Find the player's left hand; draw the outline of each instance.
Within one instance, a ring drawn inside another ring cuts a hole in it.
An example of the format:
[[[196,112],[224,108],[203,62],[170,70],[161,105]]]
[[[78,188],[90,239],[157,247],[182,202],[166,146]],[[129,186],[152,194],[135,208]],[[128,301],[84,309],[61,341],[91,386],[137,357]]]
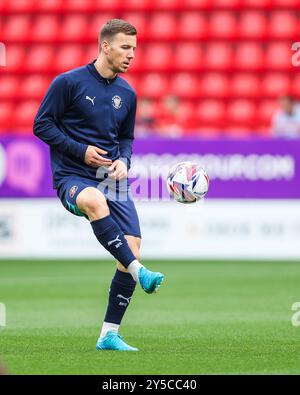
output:
[[[128,173],[126,164],[123,161],[119,160],[115,160],[112,164],[112,165],[107,169],[113,173],[108,174],[110,175],[108,176],[116,180],[120,180],[126,178]]]

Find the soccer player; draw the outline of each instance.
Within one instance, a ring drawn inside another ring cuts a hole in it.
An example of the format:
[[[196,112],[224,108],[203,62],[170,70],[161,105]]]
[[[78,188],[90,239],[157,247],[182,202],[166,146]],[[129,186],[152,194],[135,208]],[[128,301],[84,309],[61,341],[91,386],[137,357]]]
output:
[[[130,24],[120,19],[112,19],[102,27],[99,37],[99,57],[91,63],[59,75],[52,82],[40,106],[34,122],[34,134],[50,146],[51,163],[53,175],[54,187],[64,207],[73,214],[86,217],[90,222],[93,231],[100,244],[117,260],[117,268],[110,287],[108,304],[105,317],[96,349],[101,350],[124,350],[137,351],[138,349],[126,344],[118,333],[119,326],[131,299],[137,282],[148,293],[156,292],[164,279],[164,275],[158,272],[151,272],[140,263],[140,252],[141,235],[138,217],[127,180],[127,172],[130,167],[136,110],[136,93],[128,83],[117,74],[127,71],[134,57],[137,39],[137,30]]]

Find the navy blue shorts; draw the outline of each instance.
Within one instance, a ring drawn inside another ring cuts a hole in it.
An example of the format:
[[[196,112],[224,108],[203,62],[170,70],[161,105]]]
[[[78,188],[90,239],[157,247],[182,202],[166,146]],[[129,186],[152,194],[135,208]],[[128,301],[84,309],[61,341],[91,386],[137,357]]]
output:
[[[76,198],[81,191],[87,187],[94,187],[100,190],[105,195],[112,218],[116,221],[125,235],[129,235],[141,238],[141,234],[138,216],[132,197],[129,184],[127,187],[127,181],[125,190],[120,194],[119,191],[112,193],[106,189],[101,187],[98,181],[88,179],[77,176],[70,176],[63,180],[57,190],[57,194],[63,205],[68,211],[75,215],[87,217],[84,213],[80,211],[76,204]]]

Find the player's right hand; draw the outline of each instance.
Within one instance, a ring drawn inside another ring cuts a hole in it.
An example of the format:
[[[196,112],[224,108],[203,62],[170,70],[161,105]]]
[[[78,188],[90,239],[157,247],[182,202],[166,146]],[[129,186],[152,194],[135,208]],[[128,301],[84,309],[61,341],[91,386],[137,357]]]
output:
[[[92,167],[97,168],[103,166],[108,166],[112,164],[112,160],[103,157],[102,155],[108,154],[107,153],[107,151],[106,151],[94,146],[88,146],[88,147],[85,154],[84,162],[88,165]]]

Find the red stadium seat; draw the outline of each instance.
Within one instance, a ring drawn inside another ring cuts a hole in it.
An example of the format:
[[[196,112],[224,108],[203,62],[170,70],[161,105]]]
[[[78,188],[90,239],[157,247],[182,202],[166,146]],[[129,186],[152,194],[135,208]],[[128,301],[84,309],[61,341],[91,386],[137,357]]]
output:
[[[54,12],[59,13],[59,12],[61,9],[64,2],[64,0],[45,0],[41,1],[35,2],[35,8],[37,11],[41,11]]]
[[[141,39],[147,37],[147,23],[148,19],[146,14],[139,12],[134,12],[136,13],[130,12],[122,14],[122,18],[132,24],[136,29],[138,33],[138,38]]]
[[[64,10],[71,13],[72,12],[81,12],[83,13],[89,10],[93,4],[95,2],[92,0],[86,0],[82,1],[74,0],[64,0],[63,5],[63,10]]]
[[[198,121],[196,116],[195,118],[195,105],[193,102],[189,101],[181,101],[180,104],[179,109],[177,115],[177,119],[180,126],[185,130],[197,129],[198,125]]]
[[[254,98],[260,95],[261,94],[260,87],[260,82],[259,77],[255,74],[254,74],[239,73],[234,75],[230,83],[230,93],[232,96],[243,97],[249,97]]]
[[[264,52],[261,45],[258,43],[253,43],[242,43],[237,45],[236,50],[234,65],[236,69],[245,70],[255,70],[260,69],[265,67],[264,60]]]
[[[293,11],[276,11],[271,14],[269,32],[270,36],[275,38],[279,38],[283,37],[285,38],[294,37],[299,34],[299,22]]]
[[[175,49],[174,60],[174,65],[177,70],[188,71],[197,70],[201,68],[203,59],[203,50],[200,44],[196,43],[184,43],[182,44],[178,44]]]
[[[276,7],[282,6],[283,7],[299,7],[299,0],[273,0],[271,4]]]
[[[2,13],[2,12],[6,7],[7,0],[0,0],[0,13]]]
[[[153,98],[159,98],[167,94],[168,92],[169,83],[167,78],[163,75],[160,73],[151,73],[147,74],[141,79],[140,84],[140,89],[139,87],[140,95],[143,96]]]
[[[219,42],[221,43],[208,43],[206,52],[204,64],[209,70],[213,69],[222,70],[228,69],[232,67],[232,63],[233,53],[231,44],[227,43]]]
[[[224,103],[220,100],[202,100],[197,107],[196,115],[200,123],[203,124],[215,125],[217,127],[221,127],[224,121],[225,111],[225,107]]]
[[[290,42],[284,43],[279,42],[281,43],[270,43],[267,48],[266,53],[266,67],[270,69],[283,70],[289,71],[288,70],[293,68],[291,61],[292,53],[290,48],[291,44]]]
[[[14,113],[14,124],[15,130],[20,131],[29,132],[32,130],[33,124],[34,119],[40,104],[40,102],[38,101],[24,101],[15,108]]]
[[[84,15],[77,14],[79,15],[75,14],[74,15],[68,16],[65,17],[62,23],[62,26],[60,30],[59,35],[61,41],[76,40],[83,39],[86,37],[86,33],[88,29],[87,17],[83,14]],[[95,41],[97,38],[97,36],[95,36]]]
[[[266,35],[267,31],[267,21],[265,16],[263,12],[259,11],[247,11],[241,13],[239,25],[239,35],[244,38],[260,38]]]
[[[152,0],[151,3],[153,8],[156,9],[170,11],[176,10],[181,4],[181,0]]]
[[[202,10],[208,8],[211,4],[211,0],[185,0],[184,5],[187,9],[197,9]]]
[[[300,98],[300,75],[298,74],[296,74],[292,81],[291,86],[291,94],[296,98],[299,100]]]
[[[269,97],[273,97],[275,98],[282,95],[291,93],[290,92],[291,85],[291,81],[290,78],[288,74],[276,73],[270,73],[266,75],[265,75],[262,81],[261,90],[261,94]]]
[[[221,11],[217,12],[213,12],[210,17],[209,28],[210,36],[214,38],[224,38],[224,39],[228,38],[235,37],[236,33],[236,26],[237,24],[235,15],[231,12],[225,11]]]
[[[123,3],[122,0],[92,0],[92,7],[102,12],[110,12],[119,11],[121,4]]]
[[[202,80],[201,86],[200,93],[203,97],[220,98],[224,98],[228,96],[229,88],[229,83],[228,79],[225,74],[213,73],[209,73],[204,76]]]
[[[50,84],[50,80],[47,76],[43,76],[39,74],[33,74],[23,79],[20,85],[19,91],[22,98],[27,99],[38,99],[42,98],[45,94]]]
[[[228,122],[233,123],[241,125],[252,125],[255,119],[256,115],[256,107],[252,101],[244,99],[238,99],[240,100],[235,100],[229,103],[227,108],[227,112]]]
[[[9,45],[7,46],[6,59],[6,70],[12,72],[14,72],[22,70],[23,68],[25,56],[25,49],[23,45]]]
[[[152,3],[152,0],[126,0],[126,2],[121,1],[125,9],[129,10],[138,11],[136,10],[144,11],[150,8],[153,8],[151,7]]]
[[[172,39],[176,37],[177,27],[177,22],[174,14],[164,13],[154,13],[150,18],[148,26],[148,30],[149,36],[153,39],[160,39],[158,40],[167,39]]]
[[[3,33],[3,40],[4,42],[9,41],[9,42],[20,41],[22,42],[27,40],[29,36],[30,32],[31,22],[31,17],[28,15],[12,15],[14,16],[9,16],[3,28],[2,35]]]
[[[33,41],[50,42],[56,39],[59,33],[59,21],[56,15],[39,15],[39,16],[35,18],[34,24],[31,30],[30,34],[31,38]]]
[[[55,69],[60,72],[63,72],[71,69],[77,67],[82,66],[83,55],[81,47],[75,44],[71,45],[65,45],[61,46],[57,52],[54,60],[55,62]]]
[[[87,45],[83,45],[82,48],[83,57],[82,58],[82,63],[85,64],[90,63],[96,59],[98,55],[98,43],[94,43],[94,44]]]
[[[270,5],[273,0],[243,0],[243,5],[246,9],[251,7],[256,8],[265,8]]]
[[[178,73],[173,77],[171,78],[170,85],[170,93],[178,96],[182,98],[189,99],[197,98],[200,96],[200,92],[199,79],[198,77],[192,74],[188,73]]]
[[[13,106],[11,102],[5,101],[0,101],[0,130],[5,131],[12,130],[12,120],[15,116],[14,112],[13,111]]]
[[[213,0],[212,2],[213,6],[217,8],[217,7],[224,8],[235,8],[239,6],[240,6],[241,0]]]
[[[2,40],[3,34],[4,18],[5,17],[1,16],[1,8],[0,11],[0,35]],[[0,1],[0,8],[1,6],[1,0]]]
[[[27,54],[26,59],[24,66],[27,71],[43,72],[52,70],[53,66],[52,62],[54,55],[54,47],[49,45],[39,45],[37,46],[32,46]]]
[[[114,18],[114,14],[110,13],[103,13],[99,14],[93,15],[91,19],[88,24],[88,27],[85,33],[87,39],[93,40],[96,43],[98,40],[99,33],[103,25],[109,20],[113,18]]]
[[[276,113],[275,112],[278,108],[278,104],[277,100],[265,100],[261,102],[260,101],[258,108],[258,117],[260,124],[271,127],[272,116]]]
[[[144,57],[143,55],[144,62],[144,66],[143,64],[145,70],[155,71],[160,70],[168,70],[172,65],[173,51],[169,44],[150,44],[145,46]]]
[[[25,13],[33,9],[35,5],[35,1],[33,0],[12,0],[5,2],[7,3],[5,9],[10,12],[12,13],[17,12],[23,12]]]
[[[19,89],[18,91],[19,85],[19,81],[18,77],[12,76],[4,76],[0,77],[0,100],[7,99],[13,99],[19,97]]]
[[[200,39],[207,36],[208,30],[208,24],[207,19],[204,14],[200,13],[190,12],[181,12],[179,18],[179,20],[177,28],[179,33],[179,36],[183,39],[190,39],[195,40]]]

